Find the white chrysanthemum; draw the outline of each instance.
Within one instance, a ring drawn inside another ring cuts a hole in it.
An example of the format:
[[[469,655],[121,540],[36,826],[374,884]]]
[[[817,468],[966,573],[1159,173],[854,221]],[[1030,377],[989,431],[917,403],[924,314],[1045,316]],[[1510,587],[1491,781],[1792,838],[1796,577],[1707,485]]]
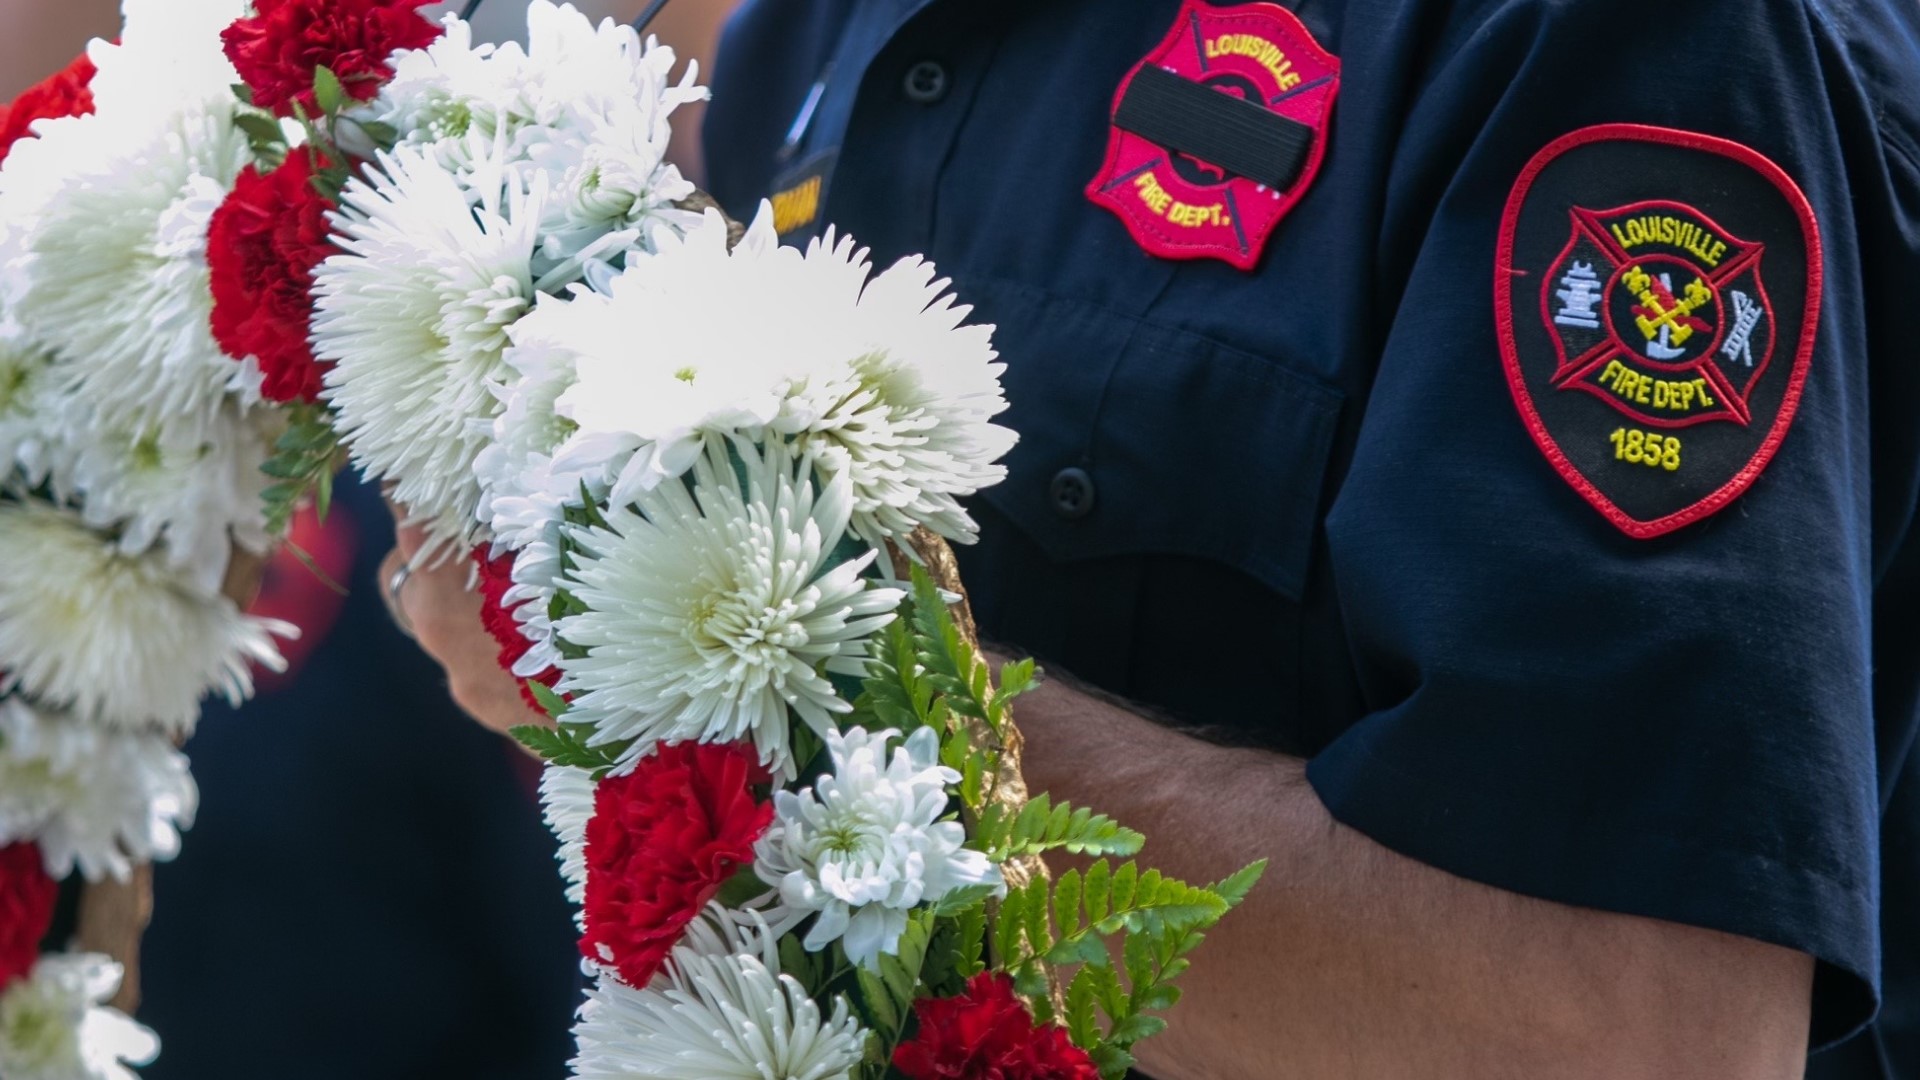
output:
[[[489,385],[508,376],[501,356],[508,342],[506,329],[530,308],[536,291],[531,264],[542,189],[512,190],[471,207],[456,180],[413,149],[403,147],[346,186],[336,226],[342,251],[316,270],[315,353],[334,364],[326,375],[326,397],[338,411],[340,429],[356,463],[371,477],[392,482],[392,496],[423,522],[436,546],[454,542],[470,547],[479,529],[474,464],[500,406]]]
[[[805,253],[779,245],[765,206],[739,245],[728,251],[724,222],[715,214],[683,239],[663,238],[654,257],[638,261],[606,283],[603,294],[576,297],[543,334],[547,348],[571,351],[578,381],[556,401],[556,410],[580,428],[558,459],[583,451],[605,459],[615,447],[641,447],[621,474],[612,496],[617,502],[686,468],[706,433],[770,431],[795,436],[852,484],[854,532],[874,544],[923,524],[953,539],[969,540],[977,530],[956,500],[1004,477],[997,460],[1014,444],[1014,433],[990,421],[1006,407],[989,327],[961,325],[969,309],[955,306],[928,264],[913,258],[869,279],[870,266],[849,241],[814,243]]]
[[[1018,438],[1011,430],[990,421],[1007,408],[989,326],[963,324],[971,307],[956,306],[945,279],[936,280],[934,267],[917,256],[901,260],[866,283],[848,327],[859,336],[850,372],[834,377],[830,370],[797,394],[775,429],[799,436],[803,445],[821,447],[823,460],[849,474],[855,491],[855,531],[877,547],[885,537],[902,537],[921,524],[950,539],[966,542],[976,538],[978,528],[957,501],[1004,479],[1007,470],[999,463]],[[865,271],[866,260],[845,237],[836,244],[831,232],[808,247],[808,262],[845,260]]]
[[[68,460],[64,439],[71,430],[71,417],[64,415],[53,380],[51,355],[16,330],[9,332],[0,329],[0,476],[17,466],[29,486],[43,484],[56,464]]]
[[[208,222],[250,155],[245,137],[233,128],[229,105],[215,104],[178,112],[151,126],[130,127],[125,118],[101,113],[50,125],[33,161],[52,170],[58,188],[45,199],[31,225],[20,229],[22,290],[11,310],[27,332],[56,355],[56,380],[89,403],[103,424],[142,429],[161,422],[188,427],[210,424],[230,389],[240,387],[242,366],[222,353],[209,329],[212,301],[205,247]],[[0,185],[18,173],[11,158]]]
[[[200,590],[168,567],[162,554],[128,555],[84,526],[73,514],[36,503],[0,503],[0,606],[0,655],[6,658],[5,690],[20,688],[47,707],[71,709],[84,720],[136,728],[158,723],[172,733],[187,733],[197,716],[200,698],[216,690],[236,705],[252,692],[252,663],[283,671],[285,667],[271,637],[297,634],[290,624],[245,615],[226,597]]]
[[[491,427],[491,439],[476,458],[474,470],[481,491],[476,513],[501,548],[514,551],[549,537],[565,505],[580,503],[583,483],[595,496],[604,494],[608,462],[577,455],[570,462],[555,464],[554,455],[577,428],[555,410],[558,399],[576,380],[572,351],[552,346],[548,338],[555,328],[570,325],[568,300],[542,295],[533,310],[513,325],[508,334],[514,343],[504,353],[505,375],[490,387],[501,405]]]
[[[780,315],[758,309],[755,302],[772,288],[765,280],[798,263],[799,253],[780,248],[765,213],[733,253],[728,250],[728,225],[718,212],[708,212],[701,225],[682,238],[660,237],[657,253],[607,282],[604,293],[582,293],[547,316],[523,340],[523,347],[570,358],[576,379],[555,401],[555,411],[579,429],[557,456],[559,462],[627,460],[610,496],[618,504],[689,468],[710,433],[753,432],[778,417],[784,393],[807,366],[794,353],[807,346],[811,325],[776,327],[767,323]]]
[[[477,147],[499,146],[508,162],[529,161],[550,152],[576,155],[600,133],[665,145],[668,114],[681,104],[705,98],[691,67],[678,85],[668,82],[676,55],[610,19],[597,25],[572,7],[536,0],[527,8],[528,46],[473,44],[469,26],[449,17],[446,34],[425,48],[400,52],[393,58],[394,77],[364,111],[369,117],[394,127],[402,143],[419,145],[450,170],[467,168]],[[657,161],[646,171],[651,187],[682,183],[676,170]],[[567,163],[548,159],[543,166],[564,173]]]
[[[529,648],[512,666],[512,674],[531,680],[557,668],[562,658],[550,609],[551,602],[561,586],[562,563],[559,532],[564,527],[556,518],[552,535],[532,543],[517,552],[511,574],[512,583],[502,597],[502,605],[510,611]]]
[[[237,406],[228,405],[199,433],[170,424],[138,435],[104,426],[74,428],[78,444],[71,467],[56,481],[56,488],[81,494],[81,516],[87,525],[117,535],[122,552],[133,556],[161,543],[169,563],[210,594],[221,588],[234,543],[260,553],[267,547],[263,494],[268,479],[260,467],[271,451],[260,421],[242,417]]]
[[[539,788],[544,820],[559,842],[557,857],[563,877],[567,883],[566,897],[575,904],[583,904],[586,873],[584,846],[586,827],[594,812],[596,787],[590,770],[570,766],[550,765],[544,769]]]
[[[426,147],[458,144],[473,132],[488,140],[505,132],[506,109],[525,80],[526,54],[517,44],[474,43],[470,25],[449,14],[444,20],[445,32],[425,48],[398,51],[389,62],[395,74],[373,101],[351,113],[392,126],[403,145]],[[450,169],[467,162],[428,151],[430,157]]]
[[[502,402],[501,414],[493,421],[492,440],[477,456],[474,469],[481,489],[477,515],[492,533],[495,555],[514,551],[513,583],[501,601],[511,611],[531,646],[515,665],[515,673],[529,678],[556,665],[558,654],[548,607],[560,584],[560,536],[567,506],[581,506],[587,498],[598,504],[607,495],[609,462],[576,455],[567,463],[556,462],[553,453],[574,431],[573,425],[555,412],[554,403],[574,379],[570,353],[516,343],[505,352],[511,376],[493,389]],[[517,343],[530,340],[566,303],[552,296],[543,296],[534,311],[515,324],[511,335]]]
[[[701,215],[675,205],[695,193],[694,185],[663,159],[668,145],[665,134],[652,135],[637,110],[591,120],[586,131],[535,150],[534,164],[557,177],[542,227],[543,253],[549,260],[573,259],[590,260],[611,268],[632,249],[649,247],[646,241],[660,227],[681,233],[699,224]]]
[[[0,992],[0,1075],[9,1080],[138,1080],[126,1065],[145,1065],[159,1054],[159,1041],[153,1032],[105,1003],[118,991],[123,975],[122,966],[102,954],[43,954],[28,977],[17,980]]]
[[[933,728],[921,728],[887,754],[897,730],[872,732],[856,727],[826,736],[834,767],[809,790],[775,792],[776,819],[756,845],[756,874],[778,890],[786,921],[818,913],[804,944],[815,952],[840,939],[850,961],[877,971],[879,954],[895,954],[911,910],[965,886],[987,885],[1004,892],[1000,871],[982,853],[964,849],[965,831],[959,821],[947,820],[948,787],[961,781],[959,773],[938,763],[939,735]]]
[[[775,936],[752,916],[749,926],[727,917],[717,929],[700,919],[651,986],[638,990],[604,975],[588,993],[575,1028],[579,1052],[572,1064],[575,1078],[590,1080],[847,1080],[862,1059],[867,1036],[840,996],[826,1015],[798,981],[781,973]]]
[[[533,0],[528,7],[528,85],[521,87],[528,103],[526,114],[533,122],[552,127],[569,117],[614,115],[639,104],[649,137],[666,139],[668,114],[680,105],[707,98],[707,90],[696,85],[698,69],[690,65],[679,84],[668,82],[677,57],[673,50],[650,38],[643,41],[633,28],[609,17],[595,23],[570,4],[556,5],[546,0]]]
[[[620,506],[607,513],[607,528],[581,528],[569,591],[591,610],[562,619],[557,632],[586,655],[562,660],[561,691],[574,695],[570,719],[593,724],[595,744],[634,739],[622,763],[635,761],[662,740],[734,741],[751,736],[763,762],[785,779],[796,775],[788,746],[790,712],[823,735],[833,727],[832,715],[850,710],[823,672],[863,674],[867,639],[890,621],[903,593],[873,585],[861,577],[875,553],[835,564],[833,554],[845,534],[850,508],[844,479],[828,483],[816,495],[810,462],[792,457],[783,446],[732,448],[742,461],[736,469],[726,444],[716,440],[692,471],[692,484],[665,483],[638,499],[638,513]]]
[[[185,758],[165,735],[155,732],[131,732],[83,723],[70,716],[44,717],[17,697],[0,701],[0,846],[26,840],[37,841],[51,876],[62,880],[76,869],[93,882],[109,876],[125,881],[136,863],[170,860],[179,853],[181,830],[191,827],[199,796]]]

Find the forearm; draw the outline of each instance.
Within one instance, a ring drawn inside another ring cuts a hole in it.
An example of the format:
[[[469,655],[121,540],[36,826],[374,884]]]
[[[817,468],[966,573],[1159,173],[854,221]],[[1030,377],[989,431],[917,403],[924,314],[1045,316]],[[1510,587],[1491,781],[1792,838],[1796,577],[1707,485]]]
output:
[[[1146,862],[1182,879],[1210,882],[1259,857],[1272,860],[1261,887],[1208,937],[1169,1031],[1141,1045],[1143,1067],[1162,1080],[1252,1077],[1572,1078],[1797,1077],[1804,1067],[1812,961],[1802,954],[1710,931],[1548,903],[1463,880],[1394,853],[1332,820],[1305,780],[1305,762],[1255,749],[1218,748],[1054,682],[1022,700],[1016,714],[1027,741],[1030,785],[1110,814],[1147,834]]]

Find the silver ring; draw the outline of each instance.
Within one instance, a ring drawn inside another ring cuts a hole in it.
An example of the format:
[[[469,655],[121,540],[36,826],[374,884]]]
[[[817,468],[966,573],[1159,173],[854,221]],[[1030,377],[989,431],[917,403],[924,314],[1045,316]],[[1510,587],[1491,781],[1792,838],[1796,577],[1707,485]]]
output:
[[[411,576],[412,568],[410,562],[402,562],[391,575],[386,585],[389,611],[392,618],[399,629],[409,638],[413,638],[415,633],[401,601],[401,592]]]

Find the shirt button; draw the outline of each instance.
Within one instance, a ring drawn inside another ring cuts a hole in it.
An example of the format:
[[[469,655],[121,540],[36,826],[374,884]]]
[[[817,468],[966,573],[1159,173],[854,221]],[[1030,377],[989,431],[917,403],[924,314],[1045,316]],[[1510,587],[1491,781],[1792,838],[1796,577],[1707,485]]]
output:
[[[950,82],[947,68],[934,60],[921,60],[909,69],[904,80],[904,92],[909,100],[922,105],[932,105],[942,100],[948,92]]]
[[[1063,519],[1074,520],[1083,518],[1092,512],[1096,499],[1096,493],[1092,478],[1086,470],[1076,467],[1061,469],[1054,477],[1050,486],[1050,497],[1055,510]]]

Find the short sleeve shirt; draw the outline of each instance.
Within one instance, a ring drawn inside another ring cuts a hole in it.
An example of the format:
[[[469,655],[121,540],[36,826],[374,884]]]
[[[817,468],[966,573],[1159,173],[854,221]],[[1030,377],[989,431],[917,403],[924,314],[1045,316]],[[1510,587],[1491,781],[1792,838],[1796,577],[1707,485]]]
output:
[[[1298,0],[1283,6],[1303,34],[1338,62],[1338,97],[1291,129],[1245,110],[1179,128],[1179,118],[1218,113],[1176,85],[1196,69],[1162,51],[1186,19],[1266,19],[1274,4],[1207,5],[1202,0],[749,0],[728,30],[706,131],[711,187],[736,216],[775,196],[783,231],[851,232],[881,263],[923,252],[995,326],[1019,436],[1005,481],[972,503],[982,539],[961,555],[985,633],[1171,718],[1217,735],[1309,758],[1309,779],[1332,815],[1403,855],[1531,897],[1717,928],[1817,957],[1815,1045],[1833,1043],[1867,1024],[1883,991],[1882,911],[1888,949],[1905,948],[1918,909],[1912,783],[1901,784],[1920,709],[1920,11],[1894,0]],[[1115,130],[1136,82],[1160,95],[1127,121],[1207,166],[1210,152],[1270,186],[1238,187],[1288,202],[1268,235],[1253,206],[1127,220],[1092,195],[1151,186],[1115,165]],[[1845,1075],[1920,1075],[1909,954],[1888,952],[1882,1022],[1837,1052],[1863,1070]],[[1192,65],[1236,50],[1265,70],[1277,99],[1305,84],[1249,39],[1195,32]],[[1304,137],[1322,155],[1307,171],[1299,161],[1246,149]],[[1175,224],[1227,247],[1227,257],[1185,257]]]

